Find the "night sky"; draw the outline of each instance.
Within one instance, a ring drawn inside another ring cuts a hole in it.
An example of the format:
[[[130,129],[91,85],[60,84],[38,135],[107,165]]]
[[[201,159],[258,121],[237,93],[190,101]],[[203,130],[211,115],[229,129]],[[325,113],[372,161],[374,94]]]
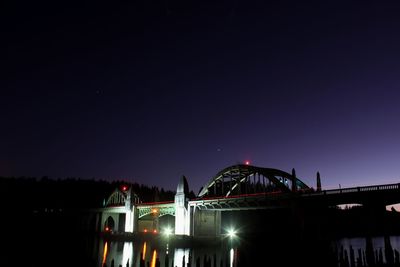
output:
[[[298,177],[310,186],[316,187],[316,172],[320,171],[323,188],[332,188],[400,182],[400,3],[393,1],[322,1],[314,2],[218,0],[214,1],[132,0],[128,1],[88,2],[59,1],[43,2],[37,1],[9,3],[0,7],[1,40],[0,121],[0,176],[27,176],[59,178],[78,177],[89,179],[124,180],[175,189],[180,176],[187,175],[190,186],[196,193],[212,176],[225,167],[249,160],[252,165],[281,169],[288,172],[295,168]]]

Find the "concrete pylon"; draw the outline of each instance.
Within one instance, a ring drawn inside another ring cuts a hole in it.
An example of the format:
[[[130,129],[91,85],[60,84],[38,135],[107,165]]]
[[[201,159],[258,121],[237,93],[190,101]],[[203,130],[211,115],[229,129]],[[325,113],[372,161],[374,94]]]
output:
[[[187,180],[185,176],[182,176],[178,184],[176,193],[175,198],[175,235],[190,235],[190,217],[188,209],[188,200],[187,196],[189,191]]]
[[[129,188],[126,192],[125,209],[126,210],[125,217],[125,232],[134,232],[136,229],[135,225],[137,225],[137,214],[135,205],[132,202],[132,189],[130,186]]]

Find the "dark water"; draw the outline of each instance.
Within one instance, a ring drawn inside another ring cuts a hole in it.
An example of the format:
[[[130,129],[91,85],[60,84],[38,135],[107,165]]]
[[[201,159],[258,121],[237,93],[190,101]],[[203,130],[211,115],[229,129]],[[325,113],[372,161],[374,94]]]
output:
[[[149,241],[135,242],[125,242],[109,241],[102,239],[98,239],[96,267],[109,266],[124,266],[129,267],[152,266],[191,266],[252,266],[256,263],[262,266],[286,266],[278,263],[273,259],[270,263],[268,259],[274,256],[269,254],[275,252],[265,249],[260,255],[260,250],[248,251],[238,242],[222,242],[208,246],[198,247],[173,247],[167,241],[155,244]],[[367,242],[367,238],[344,238],[331,242],[332,252],[339,249],[350,251],[350,247],[357,253],[358,249],[365,253]],[[382,251],[383,259],[383,264],[387,263],[385,256],[385,246],[384,237],[371,237],[373,247],[377,254],[376,264],[378,265],[379,250]],[[390,236],[390,242],[393,250],[400,250],[400,236]],[[340,255],[333,253],[334,257],[333,262],[319,262],[324,265],[340,266]],[[314,257],[313,252],[309,250],[309,254],[303,254],[304,257],[309,257],[309,263],[313,266],[318,264],[311,261]],[[291,257],[289,250],[286,250],[287,257]],[[360,261],[364,266],[368,263]],[[285,246],[281,249],[285,252]],[[245,259],[244,256],[252,257]],[[262,248],[261,244],[258,245]]]
[[[221,240],[208,241],[183,245],[166,239],[160,234],[151,238],[135,239],[129,242],[116,241],[115,239],[105,239],[91,232],[84,231],[85,227],[81,225],[80,215],[61,213],[53,213],[41,215],[34,214],[29,216],[9,213],[2,218],[1,234],[0,266],[22,266],[43,267],[52,266],[61,267],[72,266],[76,267],[83,266],[87,267],[112,266],[137,267],[146,266],[181,266],[188,263],[192,266],[300,266],[351,266],[350,254],[353,249],[355,262],[360,249],[363,264],[358,266],[366,266],[367,258],[367,245],[369,244],[377,266],[383,266],[388,261],[387,244],[383,236],[372,237],[369,242],[365,237],[347,239],[343,238],[335,241],[322,235],[310,235],[318,232],[318,227],[310,227],[301,232],[292,224],[290,219],[281,214],[274,216],[269,213],[263,217],[259,215],[252,217],[248,214],[232,221],[241,226],[251,223],[247,228],[239,228],[239,234],[232,240],[225,238]],[[393,257],[396,258],[396,252],[400,251],[400,235],[391,235],[389,239]],[[275,221],[272,218],[284,218]],[[324,234],[332,232],[325,230]],[[322,229],[331,229],[329,226]],[[229,218],[224,221],[229,222]]]
[[[218,248],[214,247],[196,248],[172,247],[167,243],[156,245],[149,241],[135,242],[114,242],[103,240],[99,240],[99,246],[96,266],[112,266],[112,261],[116,267],[120,265],[128,267],[139,266],[141,264],[145,264],[145,266],[186,266],[191,262],[193,267],[199,264],[202,266],[207,266],[207,264],[222,266],[232,266],[235,259],[235,249]]]
[[[39,230],[36,234],[18,238],[3,240],[0,266],[85,266],[89,267],[118,266],[130,267],[153,266],[194,266],[280,266],[347,266],[340,262],[340,253],[346,251],[349,258],[351,248],[354,252],[356,262],[358,249],[365,255],[367,244],[367,239],[363,237],[355,238],[344,238],[330,242],[328,247],[323,243],[308,244],[286,239],[279,241],[269,240],[264,236],[259,239],[239,235],[236,240],[232,242],[228,239],[216,242],[205,242],[199,245],[177,246],[160,235],[159,238],[146,240],[120,241],[112,240],[93,235],[68,232],[68,234],[41,235]],[[380,236],[371,238],[377,265],[380,252],[382,256],[382,262],[387,263],[384,237]],[[394,251],[400,251],[400,236],[390,236],[390,244]],[[365,258],[362,266],[367,266]]]
[[[274,259],[269,262],[268,258],[275,258],[269,254],[274,252],[265,249],[263,253],[257,255],[254,253],[261,253],[257,250],[249,253],[239,242],[223,242],[218,245],[213,245],[201,247],[172,247],[167,241],[155,244],[150,241],[132,242],[126,242],[108,241],[103,239],[99,239],[97,244],[96,253],[97,256],[95,266],[99,267],[104,266],[124,266],[129,267],[152,266],[193,266],[248,266],[256,263],[255,258],[259,264],[276,264],[274,266],[280,266],[279,262]],[[366,238],[344,238],[336,241],[332,242],[332,250],[339,248],[349,251],[351,246],[357,253],[358,250],[365,251],[367,240]],[[374,250],[378,252],[385,250],[385,243],[383,237],[374,237],[372,240]],[[391,236],[390,241],[393,250],[400,250],[400,236]],[[336,266],[340,266],[340,255],[334,254],[337,258],[332,262],[320,262],[320,264]],[[318,264],[312,261],[314,257],[310,250],[308,255],[302,255],[310,258],[309,263],[313,266]],[[388,263],[383,252],[383,263]],[[287,249],[287,257],[291,257],[290,253]],[[247,256],[253,259],[243,259]],[[262,243],[257,244],[262,247]],[[285,250],[284,246],[281,250]]]

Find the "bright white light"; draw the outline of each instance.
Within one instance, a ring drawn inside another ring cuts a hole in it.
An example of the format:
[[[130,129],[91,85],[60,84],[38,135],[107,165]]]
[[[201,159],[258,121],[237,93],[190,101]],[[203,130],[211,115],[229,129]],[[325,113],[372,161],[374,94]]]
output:
[[[230,238],[234,238],[236,235],[236,231],[233,229],[229,229],[227,232],[227,233]]]
[[[164,229],[164,233],[167,237],[171,235],[173,231],[170,227],[168,227]]]

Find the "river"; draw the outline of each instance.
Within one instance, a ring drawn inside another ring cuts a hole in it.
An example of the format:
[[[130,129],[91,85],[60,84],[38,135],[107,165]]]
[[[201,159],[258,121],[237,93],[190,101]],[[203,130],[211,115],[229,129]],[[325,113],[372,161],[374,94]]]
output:
[[[248,251],[238,240],[231,240],[227,236],[225,241],[214,243],[208,246],[186,247],[181,247],[171,246],[167,238],[161,242],[141,241],[137,242],[135,241],[125,242],[106,240],[101,238],[97,240],[95,254],[97,255],[96,262],[96,267],[113,266],[135,267],[148,266],[153,267],[158,266],[162,267],[167,266],[210,266],[214,267],[221,266],[227,267],[246,266],[253,266],[257,261],[262,266],[274,266],[275,260],[268,264],[268,259],[273,257],[266,248],[260,256],[262,249],[261,244],[256,244],[261,250]],[[357,253],[361,251],[361,258],[358,262],[359,266],[368,266],[366,253],[368,240],[371,241],[375,257],[375,265],[388,264],[384,237],[380,236],[369,239],[360,237],[354,238],[344,238],[331,242],[332,253],[335,259],[325,259],[331,262],[320,262],[326,266],[341,266],[345,265],[345,259],[341,259],[340,253],[346,251],[348,263],[351,267],[350,250],[354,250],[354,264],[357,264]],[[389,236],[390,244],[394,256],[400,249],[400,236]],[[304,255],[304,257],[310,257],[310,265],[317,265],[311,260],[314,256],[311,250],[308,255]],[[288,249],[286,255],[290,257],[291,253]],[[276,266],[285,266],[278,263]]]

